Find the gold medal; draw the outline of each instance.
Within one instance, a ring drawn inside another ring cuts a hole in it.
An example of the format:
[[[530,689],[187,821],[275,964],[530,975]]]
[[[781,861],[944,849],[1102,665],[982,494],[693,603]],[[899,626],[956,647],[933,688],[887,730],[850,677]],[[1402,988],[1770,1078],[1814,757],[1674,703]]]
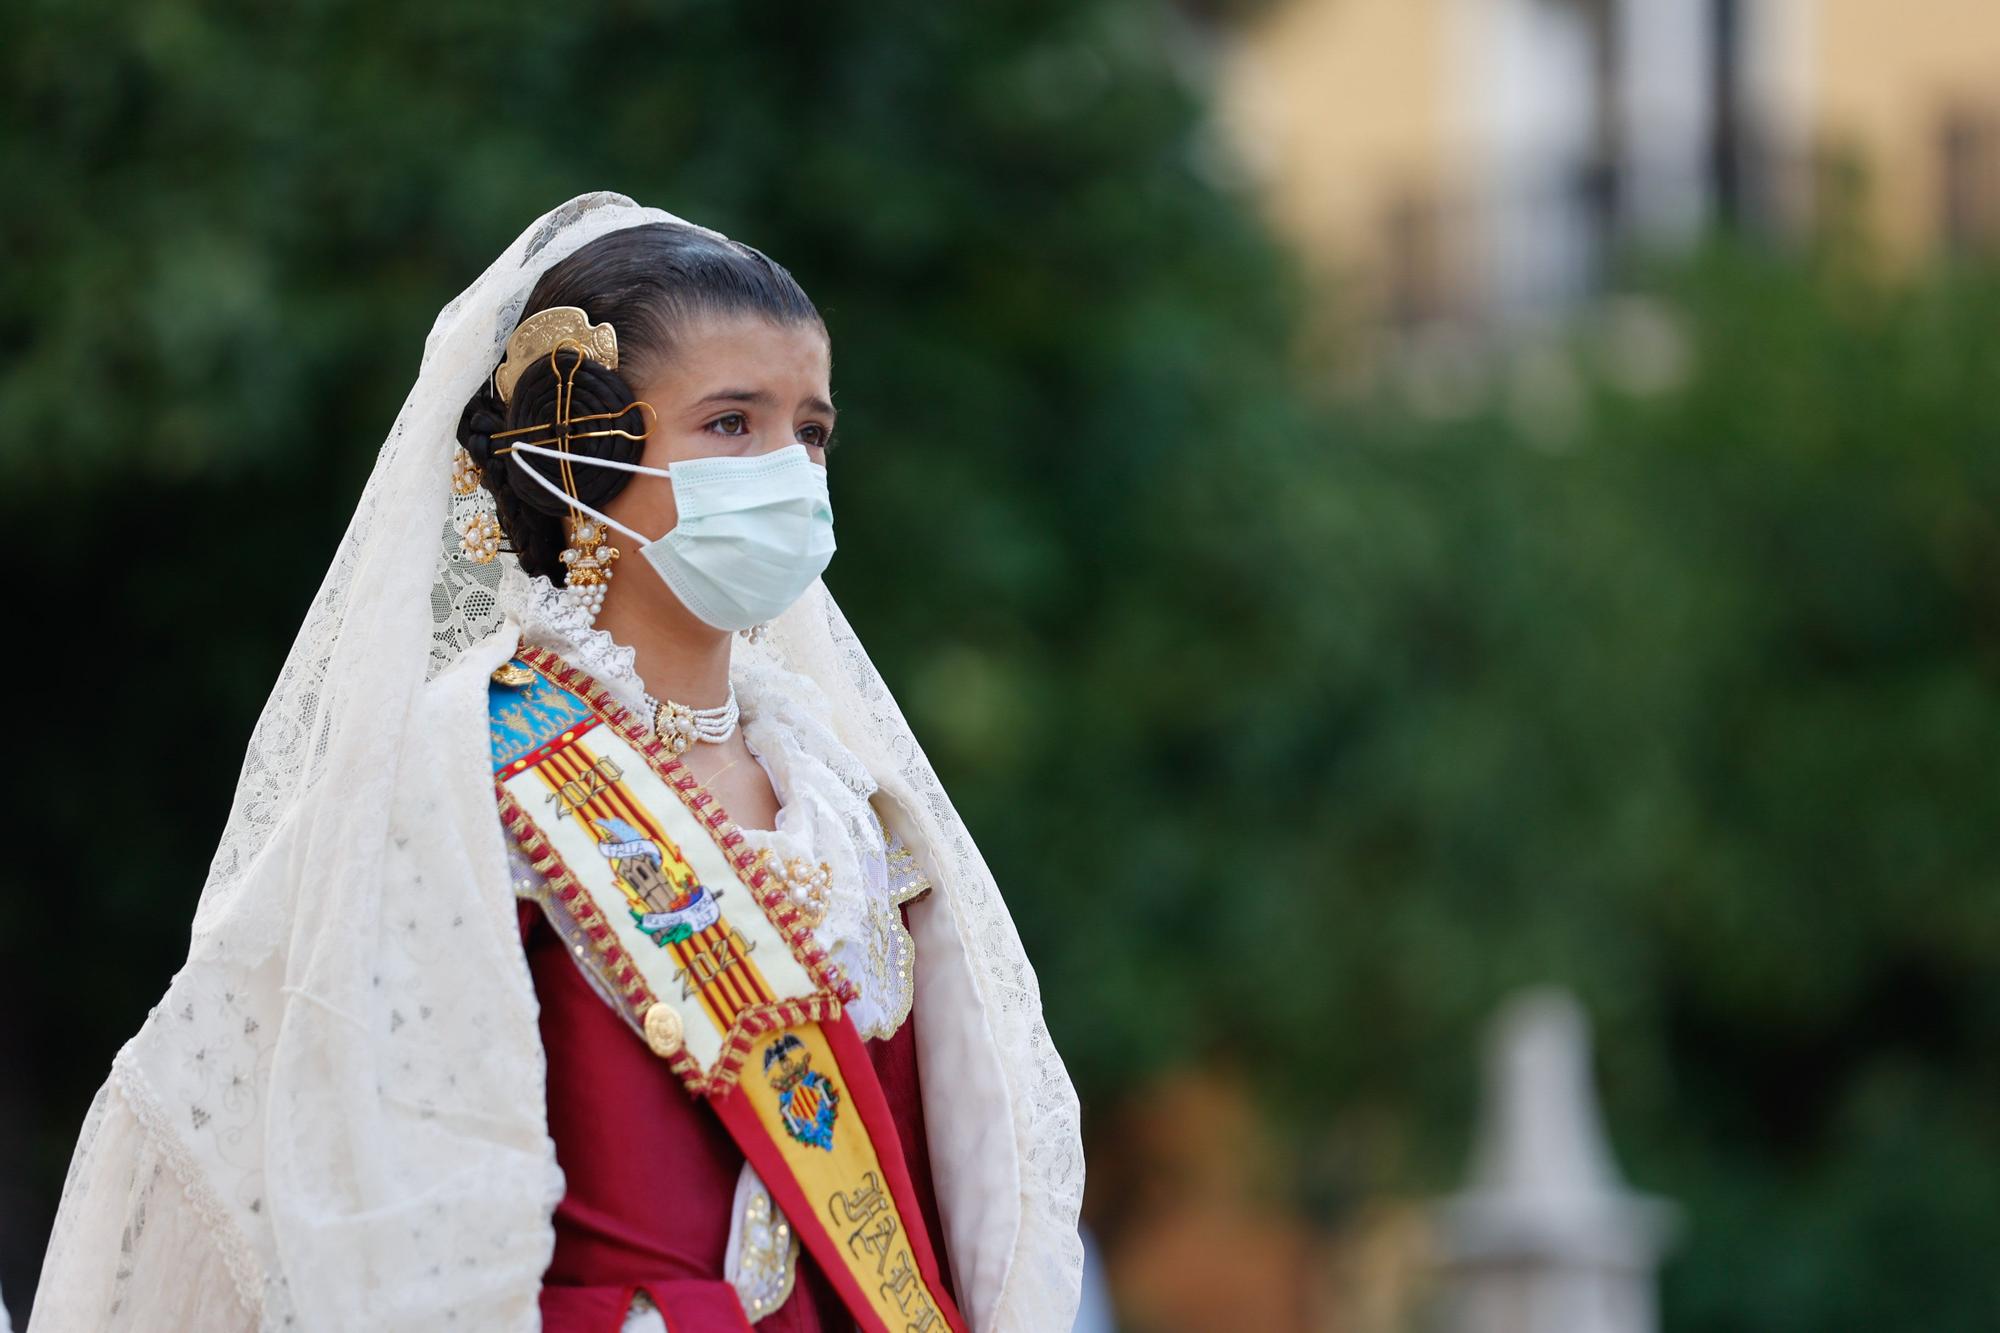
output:
[[[670,1005],[664,1002],[655,1002],[647,1011],[643,1022],[645,1040],[652,1051],[661,1058],[668,1058],[679,1052],[683,1044],[683,1021],[679,1013]]]

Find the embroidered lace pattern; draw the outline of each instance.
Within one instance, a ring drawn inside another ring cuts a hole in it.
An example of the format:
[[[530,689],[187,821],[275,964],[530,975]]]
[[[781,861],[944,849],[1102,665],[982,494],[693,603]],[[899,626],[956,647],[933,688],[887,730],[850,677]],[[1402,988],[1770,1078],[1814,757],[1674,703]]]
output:
[[[568,598],[546,576],[525,574],[517,563],[509,560],[501,584],[504,605],[518,608],[522,640],[560,653],[568,662],[594,678],[624,705],[643,716],[644,687],[636,672],[636,654],[632,648],[618,644],[609,632],[596,627],[591,616]]]

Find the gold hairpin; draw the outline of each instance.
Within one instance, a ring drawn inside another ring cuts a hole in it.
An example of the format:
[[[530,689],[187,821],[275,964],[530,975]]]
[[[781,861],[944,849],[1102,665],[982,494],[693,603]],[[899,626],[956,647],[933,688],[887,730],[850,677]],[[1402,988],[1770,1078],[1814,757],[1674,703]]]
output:
[[[488,438],[496,440],[538,431],[553,431],[546,439],[522,440],[491,451],[495,457],[512,453],[518,445],[563,448],[563,440],[613,436],[642,441],[648,437],[656,419],[656,410],[649,401],[635,400],[617,411],[566,417],[559,412],[557,421],[535,423],[527,426],[494,433]],[[565,428],[580,422],[621,419],[635,410],[640,410],[644,430],[637,434],[617,427],[580,431]]]
[[[543,310],[522,321],[508,340],[502,362],[493,375],[494,389],[502,404],[509,402],[515,386],[527,367],[546,355],[552,357],[557,348],[567,344],[614,372],[619,365],[616,332],[609,322],[592,325],[585,309],[564,305]]]
[[[595,436],[617,436],[642,441],[645,437],[617,427],[581,432],[572,430],[575,420],[617,419],[639,407],[651,411],[651,405],[637,401],[618,411],[571,417],[575,378],[590,350],[575,338],[563,335],[546,350],[556,383],[553,421],[494,433],[495,439],[549,430],[545,440],[520,441],[493,452],[514,453],[518,444],[553,445],[557,456],[562,495],[567,499],[568,515],[564,521],[566,544],[559,557],[564,570],[565,595],[592,621],[602,609],[613,564],[621,554],[594,513],[585,513],[579,502],[570,446],[572,439]],[[575,354],[566,369],[560,361],[560,353],[567,348]],[[611,327],[605,324],[601,329],[608,335]]]
[[[520,444],[554,448],[562,457],[558,459],[563,489],[571,500],[572,516],[582,518],[573,501],[577,493],[570,458],[570,441],[583,438],[615,436],[638,441],[646,439],[652,424],[647,414],[656,412],[651,404],[638,399],[615,411],[571,416],[575,375],[589,352],[573,339],[563,338],[547,352],[557,386],[553,420],[493,433],[489,438],[495,440],[542,431],[550,432],[546,438],[534,440],[521,440],[492,451],[496,455],[512,454]],[[584,431],[572,429],[577,422],[619,419],[638,409],[646,432],[636,434],[620,426]],[[565,348],[577,354],[565,370],[558,358]]]

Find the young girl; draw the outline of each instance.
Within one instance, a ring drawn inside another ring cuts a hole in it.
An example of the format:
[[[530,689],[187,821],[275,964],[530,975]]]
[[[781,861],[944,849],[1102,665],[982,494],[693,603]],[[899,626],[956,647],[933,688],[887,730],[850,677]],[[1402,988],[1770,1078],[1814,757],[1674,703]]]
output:
[[[907,1330],[1065,1330],[1073,1319],[1082,1257],[1074,1228],[1083,1177],[1074,1094],[1042,1022],[1034,977],[991,878],[884,686],[818,577],[835,549],[826,470],[836,436],[827,329],[789,273],[753,249],[613,194],[575,198],[538,221],[436,320],[420,371],[252,740],[234,808],[197,911],[189,960],[115,1064],[84,1125],[35,1304],[34,1330],[191,1329]]]

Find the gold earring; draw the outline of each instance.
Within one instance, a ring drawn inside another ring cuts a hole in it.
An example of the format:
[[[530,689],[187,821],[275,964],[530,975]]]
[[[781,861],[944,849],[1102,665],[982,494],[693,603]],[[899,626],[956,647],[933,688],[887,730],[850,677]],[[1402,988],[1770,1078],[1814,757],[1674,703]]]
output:
[[[497,557],[502,534],[492,497],[480,486],[480,471],[467,450],[462,445],[457,448],[453,462],[451,507],[453,526],[460,538],[459,555],[464,559],[481,564],[489,563]]]
[[[612,574],[611,564],[620,557],[620,550],[609,543],[605,526],[593,517],[573,513],[565,519],[568,542],[559,559],[566,569],[566,594],[593,621],[601,610],[608,582]]]

